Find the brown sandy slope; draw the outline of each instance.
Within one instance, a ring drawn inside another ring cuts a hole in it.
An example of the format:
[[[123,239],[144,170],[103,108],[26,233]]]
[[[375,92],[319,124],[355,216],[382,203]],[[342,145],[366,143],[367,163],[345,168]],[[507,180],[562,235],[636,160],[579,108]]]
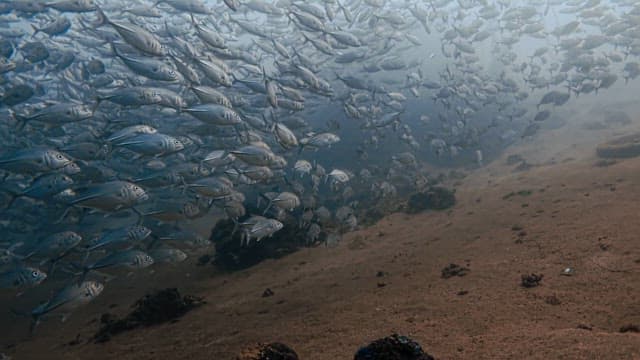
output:
[[[279,260],[267,261],[246,271],[230,274],[213,274],[213,269],[187,265],[182,269],[118,280],[122,285],[109,287],[98,301],[77,312],[64,324],[52,320],[44,324],[33,341],[19,340],[26,330],[25,320],[5,317],[13,322],[3,326],[2,345],[14,343],[16,348],[0,350],[21,359],[233,359],[243,348],[256,342],[282,341],[295,348],[303,360],[350,359],[360,345],[395,332],[409,335],[421,343],[426,351],[441,359],[640,359],[640,333],[619,333],[620,326],[640,323],[640,159],[629,159],[608,167],[596,167],[593,155],[597,138],[574,145],[557,140],[561,133],[549,132],[548,139],[563,146],[552,148],[539,143],[517,149],[543,165],[516,174],[504,165],[504,158],[462,180],[458,187],[459,202],[453,210],[415,215],[394,214],[373,227],[347,235],[337,247],[308,249]],[[79,335],[85,340],[97,327],[93,320],[114,303],[120,304],[113,311],[124,312],[127,305],[150,288],[149,281],[154,287],[179,286],[181,290],[205,296],[209,304],[186,315],[179,322],[126,333],[105,344],[62,345]],[[470,267],[470,272],[466,277],[441,278],[440,270],[451,262]],[[544,273],[541,287],[526,289],[520,286],[521,273]],[[532,191],[530,196],[516,195],[504,200],[504,195],[524,190]],[[565,266],[575,268],[574,276],[560,275]],[[275,296],[260,297],[265,288],[273,289]],[[555,296],[561,304],[546,303],[549,296]],[[387,275],[376,277],[379,270]]]

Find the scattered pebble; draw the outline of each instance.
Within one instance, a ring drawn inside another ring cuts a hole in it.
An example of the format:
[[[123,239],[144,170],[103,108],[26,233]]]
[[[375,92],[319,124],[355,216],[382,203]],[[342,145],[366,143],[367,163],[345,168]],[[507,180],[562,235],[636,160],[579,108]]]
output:
[[[263,298],[269,297],[274,295],[274,293],[270,288],[266,288],[268,289],[265,289],[262,295]]]
[[[457,264],[452,263],[443,268],[441,274],[442,278],[446,279],[450,278],[454,276],[460,276],[460,277],[464,276],[469,273],[470,270],[468,268],[457,265]]]
[[[529,275],[523,274],[521,277],[521,285],[526,288],[531,288],[539,286],[541,281],[543,277],[543,274],[538,275],[533,273]]]
[[[236,360],[299,360],[297,353],[291,348],[284,344],[275,342],[268,344],[258,344],[242,351],[240,355],[236,357]]]

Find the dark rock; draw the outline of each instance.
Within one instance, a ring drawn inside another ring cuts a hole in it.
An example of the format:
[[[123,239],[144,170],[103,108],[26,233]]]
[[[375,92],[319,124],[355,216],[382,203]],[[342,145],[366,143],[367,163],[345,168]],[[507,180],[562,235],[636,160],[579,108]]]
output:
[[[265,297],[269,297],[274,295],[274,293],[270,288],[266,288],[268,289],[265,289],[262,295],[263,299]]]
[[[235,228],[235,223],[231,220],[219,220],[211,232],[210,239],[215,245],[215,256],[213,262],[218,268],[228,271],[233,271],[247,268],[257,264],[266,259],[273,258],[280,258],[295,251],[304,245],[306,236],[305,229],[301,229],[294,220],[289,220],[283,221],[284,227],[270,237],[259,242],[253,241],[249,245],[241,246],[241,232]]]
[[[433,187],[425,192],[421,192],[414,194],[409,198],[406,209],[406,212],[412,214],[418,213],[429,209],[438,210],[442,210],[447,209],[455,205],[456,201],[455,196],[455,191],[450,190],[442,187]]]
[[[360,217],[362,218],[362,224],[366,226],[367,225],[372,225],[379,221],[381,219],[387,214],[380,209],[376,207],[370,207],[365,211],[364,216]]]
[[[140,299],[132,306],[135,309],[123,319],[118,319],[115,315],[107,313],[102,315],[101,320],[102,326],[93,339],[97,342],[102,342],[109,341],[113,335],[140,327],[145,327],[175,320],[194,308],[205,302],[200,298],[189,296],[181,296],[177,289],[173,288],[169,288],[159,291],[153,294],[147,295]]]
[[[296,352],[288,346],[281,343],[275,342],[268,344],[259,344],[243,351],[240,355],[236,357],[236,360],[300,360]]]
[[[631,324],[627,324],[629,325],[622,326],[619,330],[620,333],[625,333],[629,332],[636,333],[640,333],[640,327],[637,325]]]
[[[521,277],[521,285],[526,288],[531,288],[539,286],[542,279],[543,279],[543,275],[542,274],[538,275],[533,273],[529,275],[523,274]]]
[[[460,266],[456,264],[451,263],[444,268],[443,267],[441,275],[445,280],[454,276],[460,276],[460,277],[464,276],[470,271],[468,268]]]
[[[377,340],[364,347],[360,348],[354,356],[354,360],[435,360],[432,356],[424,352],[419,344],[406,336],[402,336],[397,334],[390,335],[392,336]]]
[[[533,193],[532,190],[521,190],[517,192],[510,192],[510,193],[503,196],[503,200],[506,200],[511,198],[517,195],[520,196],[524,197],[529,196]]]

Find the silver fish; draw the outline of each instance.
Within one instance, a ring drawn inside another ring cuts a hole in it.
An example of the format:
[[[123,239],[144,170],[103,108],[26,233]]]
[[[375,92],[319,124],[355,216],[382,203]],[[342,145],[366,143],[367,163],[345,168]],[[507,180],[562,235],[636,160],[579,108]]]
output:
[[[0,288],[6,289],[11,288],[23,288],[35,286],[40,284],[47,278],[47,274],[35,268],[21,266],[0,274]]]
[[[86,251],[93,251],[100,248],[115,245],[119,245],[123,243],[130,245],[144,241],[151,234],[151,230],[144,226],[134,225],[131,226],[120,228],[106,232],[89,242]]]
[[[127,138],[118,142],[114,143],[114,146],[126,148],[142,155],[153,156],[157,157],[182,151],[185,148],[183,143],[179,140],[169,135],[158,133],[151,134],[141,134]]]
[[[148,200],[149,196],[142,188],[132,183],[124,181],[111,181],[111,182],[92,184],[81,187],[75,188],[75,196],[69,204],[76,206],[101,210],[109,212],[132,207],[144,201]]]
[[[57,312],[62,314],[62,320],[65,321],[70,312],[83,305],[85,305],[92,301],[104,291],[104,284],[94,281],[84,281],[80,283],[75,282],[58,291],[47,301],[39,305],[30,312],[33,319],[32,332],[39,323],[41,318],[46,315]]]
[[[12,172],[24,174],[28,174],[47,173],[52,171],[61,169],[73,161],[64,154],[55,150],[44,148],[32,148],[34,149],[19,150],[9,155],[0,157],[0,168]]]
[[[139,26],[129,23],[111,21],[100,8],[96,6],[98,21],[94,26],[95,27],[106,25],[110,25],[118,32],[125,42],[137,49],[148,54],[158,56],[165,56],[166,52],[158,39],[151,33],[147,30]]]

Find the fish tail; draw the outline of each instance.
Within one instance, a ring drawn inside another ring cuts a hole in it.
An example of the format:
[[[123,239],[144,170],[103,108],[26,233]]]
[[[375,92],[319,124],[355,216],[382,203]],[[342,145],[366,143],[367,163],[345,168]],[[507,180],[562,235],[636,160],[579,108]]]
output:
[[[34,38],[38,33],[42,32],[42,29],[37,28],[35,25],[31,24],[32,29],[33,27],[34,32],[31,37],[32,38]]]
[[[16,200],[22,196],[23,195],[15,194],[10,194],[10,198],[5,207],[3,208],[6,210],[10,209]]]
[[[48,262],[50,262],[50,263],[48,267],[47,272],[48,276],[52,276],[53,273],[55,269],[55,267],[58,261],[58,259],[54,259]]]
[[[145,215],[140,211],[134,207],[131,207],[132,211],[136,214],[138,218],[137,219],[137,225],[142,225],[144,221],[144,217]]]
[[[98,108],[100,105],[102,101],[106,100],[106,98],[104,97],[99,96],[101,95],[96,95],[95,98],[96,103],[93,107],[92,109],[92,113],[96,113],[95,112]]]
[[[71,208],[71,206],[68,206],[64,211],[60,218],[55,221],[54,224],[59,224],[63,222],[69,213]]]
[[[115,56],[120,57],[121,57],[121,55],[118,50],[114,42],[110,41],[109,40],[109,44]]]
[[[105,25],[110,23],[110,21],[99,6],[96,6],[96,11],[98,19],[96,23],[92,24],[92,26],[94,29]]]
[[[17,125],[17,130],[22,131],[26,125],[27,121],[27,118],[23,116],[18,115],[16,112],[11,109],[9,109],[9,113],[12,118],[16,121]]]

